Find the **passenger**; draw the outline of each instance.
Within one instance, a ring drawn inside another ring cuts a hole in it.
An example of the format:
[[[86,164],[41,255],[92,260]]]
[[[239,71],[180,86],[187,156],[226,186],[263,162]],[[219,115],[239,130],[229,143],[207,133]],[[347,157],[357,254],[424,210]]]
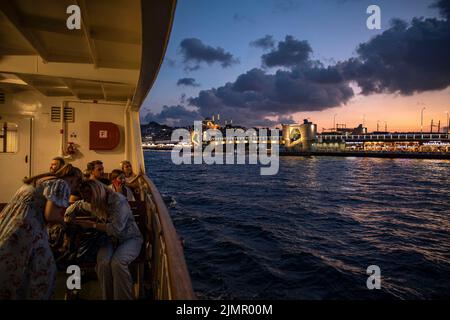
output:
[[[47,173],[26,179],[24,185],[20,187],[13,197],[0,214],[0,299],[49,299],[53,293],[56,277],[56,267],[54,258],[49,244],[46,225],[52,223],[63,223],[64,210],[67,206],[71,190],[75,190],[81,182],[81,171],[69,164],[67,164],[53,174]]]
[[[120,193],[126,197],[128,201],[135,201],[135,198],[131,189],[125,185],[125,175],[123,171],[118,169],[116,169],[111,172],[110,178],[112,183],[109,187],[116,192]]]
[[[125,179],[127,186],[134,188],[139,188],[139,185],[137,179],[143,174],[136,175],[133,171],[132,167],[131,162],[127,160],[124,160],[120,162],[120,166],[125,175]]]
[[[104,171],[103,162],[99,160],[95,160],[90,162],[87,164],[87,170],[86,170],[89,175],[89,179],[94,180],[100,181],[104,184],[108,185],[111,183],[108,179],[104,178]]]
[[[89,180],[82,183],[80,190],[82,196],[85,201],[90,204],[92,212],[98,219],[99,223],[88,221],[76,221],[74,222],[84,228],[91,228],[106,232],[111,238],[99,250],[97,256],[97,264],[96,269],[99,280],[102,293],[103,299],[133,299],[132,286],[133,282],[129,269],[129,264],[137,258],[140,252],[143,240],[127,200],[122,194],[117,193],[98,182],[94,180]]]
[[[79,191],[78,189],[74,191],[72,191],[72,192],[69,199],[69,203],[72,204],[76,201],[81,200],[81,196]],[[83,172],[82,170],[82,181],[90,179],[91,173],[86,168]]]
[[[61,167],[65,165],[65,160],[61,157],[54,157],[51,162],[51,163],[50,167],[49,172],[54,173],[60,169]]]
[[[99,230],[79,230],[83,228],[73,223],[77,217],[81,217],[85,219],[95,219],[91,212],[91,208],[90,204],[82,200],[78,200],[67,208],[64,218],[67,225],[66,232],[65,252],[57,262],[58,266],[62,266],[61,269],[66,270],[68,265],[84,263],[95,263],[98,251],[98,249],[108,241],[108,237],[106,233]]]

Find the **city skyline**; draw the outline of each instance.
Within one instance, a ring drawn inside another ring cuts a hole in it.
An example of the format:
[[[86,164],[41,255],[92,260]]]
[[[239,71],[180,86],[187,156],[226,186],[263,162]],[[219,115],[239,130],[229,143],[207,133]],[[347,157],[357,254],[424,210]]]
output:
[[[156,83],[145,102],[141,117],[144,123],[151,120],[172,125],[185,125],[220,112],[222,119],[230,119],[245,126],[264,126],[275,127],[281,123],[300,122],[306,117],[319,125],[319,130],[332,128],[334,122],[352,127],[364,122],[369,131],[375,131],[378,124],[384,130],[386,121],[389,131],[420,131],[422,122],[424,131],[429,131],[431,119],[436,125],[440,120],[442,129],[446,125],[450,88],[448,58],[449,45],[448,18],[444,14],[449,2],[426,0],[409,1],[407,6],[403,1],[376,1],[381,10],[381,30],[369,30],[366,26],[368,1],[328,0],[315,3],[311,1],[266,1],[238,3],[232,2],[179,1],[169,46]],[[381,65],[381,70],[367,76],[358,64],[362,61],[365,67],[371,67],[371,58],[378,55],[390,58]],[[405,53],[399,54],[384,43],[390,37],[393,48],[412,36]],[[435,39],[435,43],[421,47],[415,56],[408,50],[418,43],[428,44],[429,37]],[[401,66],[403,56],[411,58],[406,67]],[[424,33],[415,38],[418,30]],[[420,112],[425,108],[422,120]],[[440,8],[431,6],[439,3]],[[397,70],[407,70],[401,74]]]

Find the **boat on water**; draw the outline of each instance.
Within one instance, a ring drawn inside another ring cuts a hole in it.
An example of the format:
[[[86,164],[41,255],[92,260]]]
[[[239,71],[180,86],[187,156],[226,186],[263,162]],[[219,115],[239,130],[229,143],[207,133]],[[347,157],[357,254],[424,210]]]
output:
[[[96,0],[84,1],[50,0],[40,1],[12,0],[0,2],[0,123],[0,165],[7,178],[0,180],[0,207],[6,203],[20,186],[23,178],[48,171],[51,158],[61,156],[68,162],[84,170],[88,162],[99,159],[103,162],[106,173],[118,168],[119,162],[126,159],[130,161],[135,171],[144,173],[140,178],[140,199],[131,205],[145,239],[142,254],[134,264],[135,296],[157,299],[195,299],[181,243],[172,222],[167,208],[157,188],[145,173],[140,127],[139,111],[156,78],[166,50],[176,7],[176,0],[128,0],[106,1]],[[57,281],[65,283],[66,273],[61,273]],[[75,27],[79,17],[80,28]]]

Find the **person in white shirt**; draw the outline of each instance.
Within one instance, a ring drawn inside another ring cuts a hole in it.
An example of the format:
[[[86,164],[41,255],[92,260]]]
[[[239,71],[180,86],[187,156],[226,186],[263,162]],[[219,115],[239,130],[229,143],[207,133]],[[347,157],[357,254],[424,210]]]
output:
[[[115,192],[101,183],[95,180],[87,180],[82,183],[80,187],[80,192],[84,201],[90,204],[92,214],[98,218],[96,222],[84,220],[75,221],[75,223],[84,228],[97,230],[105,232],[110,238],[107,243],[101,246],[97,254],[97,264],[96,269],[99,280],[102,293],[103,299],[108,300],[114,299],[118,300],[133,299],[132,288],[133,281],[129,269],[129,264],[137,258],[141,250],[143,238],[133,216],[131,209],[127,200],[122,194]],[[77,205],[78,201],[74,204]]]

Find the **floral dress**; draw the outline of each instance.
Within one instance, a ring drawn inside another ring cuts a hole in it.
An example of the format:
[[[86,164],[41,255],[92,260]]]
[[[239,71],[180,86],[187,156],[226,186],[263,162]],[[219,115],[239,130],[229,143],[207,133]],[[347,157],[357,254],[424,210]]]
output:
[[[32,185],[23,185],[16,193],[0,214],[0,299],[49,299],[53,293],[56,277],[56,267],[53,255],[50,249],[44,217],[44,210],[47,201],[52,201],[56,206],[67,207],[70,194],[70,188],[64,180],[58,179],[53,179],[38,183],[36,187]]]

